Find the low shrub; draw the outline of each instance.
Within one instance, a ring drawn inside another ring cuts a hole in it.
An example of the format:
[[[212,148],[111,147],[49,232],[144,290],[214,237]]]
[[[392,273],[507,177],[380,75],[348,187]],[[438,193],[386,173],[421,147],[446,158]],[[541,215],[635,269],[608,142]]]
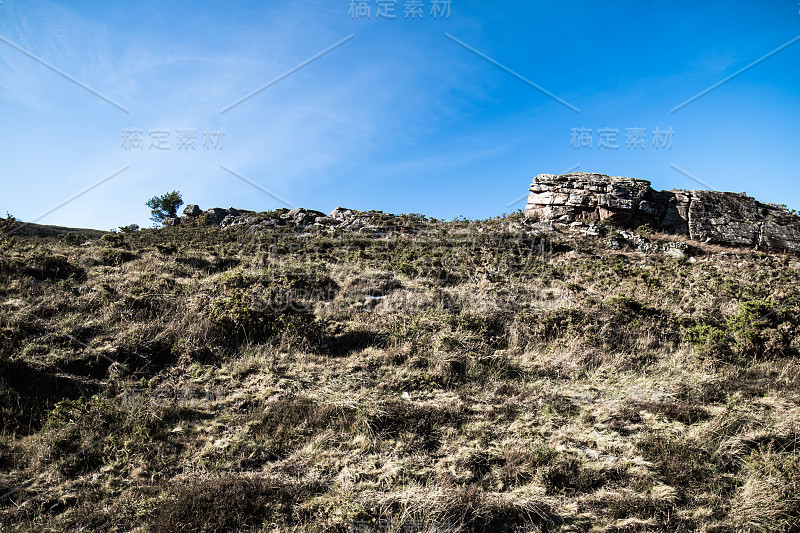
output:
[[[49,280],[51,281],[71,279],[75,281],[82,281],[86,279],[86,274],[83,269],[69,262],[65,256],[58,254],[52,254],[42,250],[37,250],[27,258],[20,268],[21,273],[39,280]]]
[[[712,358],[729,353],[727,342],[729,340],[725,331],[712,325],[704,324],[696,324],[696,325],[684,328],[682,332],[684,340],[692,345],[700,356]]]
[[[253,530],[266,521],[278,522],[288,527],[295,512],[295,505],[310,494],[319,491],[319,487],[301,487],[279,480],[264,478],[251,478],[234,475],[226,475],[221,477],[197,480],[182,485],[172,490],[167,500],[158,506],[152,517],[152,529],[154,533],[240,531]]]

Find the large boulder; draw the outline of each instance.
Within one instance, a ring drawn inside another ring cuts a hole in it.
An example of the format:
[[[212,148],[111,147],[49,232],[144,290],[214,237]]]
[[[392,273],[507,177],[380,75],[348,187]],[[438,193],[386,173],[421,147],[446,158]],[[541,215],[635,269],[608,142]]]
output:
[[[317,218],[326,216],[325,214],[319,211],[313,210],[309,210],[302,208],[296,208],[280,215],[281,219],[299,226],[307,226],[315,223]]]
[[[596,221],[609,219],[620,224],[632,223],[634,218],[647,218],[659,213],[663,208],[649,200],[650,182],[643,180],[578,172],[564,175],[543,174],[536,177],[531,187],[526,210],[527,215],[537,214],[541,220],[556,220],[566,222],[581,220]]]
[[[206,218],[206,222],[211,225],[219,225],[225,218],[229,214],[227,209],[219,208],[212,208],[204,212]]]
[[[329,217],[337,221],[342,222],[353,218],[359,211],[341,207],[336,207],[328,214],[328,218]]]

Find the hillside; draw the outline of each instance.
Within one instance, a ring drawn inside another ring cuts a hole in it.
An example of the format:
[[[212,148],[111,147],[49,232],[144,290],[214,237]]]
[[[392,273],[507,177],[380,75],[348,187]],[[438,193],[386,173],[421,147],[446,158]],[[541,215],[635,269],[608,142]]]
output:
[[[687,241],[646,227],[621,231],[608,223],[543,224],[519,213],[490,220],[441,222],[416,215],[368,214],[371,225],[302,228],[263,221],[286,219],[286,212],[254,214],[248,224],[209,225],[204,217],[183,217],[175,226],[93,237],[90,243],[63,236],[10,235],[0,238],[0,524],[2,531],[570,531],[797,531],[800,527],[800,379],[798,357],[800,265],[796,256]]]
[[[69,239],[73,239],[75,243],[79,239],[96,239],[109,232],[94,229],[82,228],[76,228],[52,225],[45,225],[27,222],[15,222],[13,226],[4,229],[4,232],[9,232],[16,235],[32,237],[51,237],[74,236],[65,238]]]

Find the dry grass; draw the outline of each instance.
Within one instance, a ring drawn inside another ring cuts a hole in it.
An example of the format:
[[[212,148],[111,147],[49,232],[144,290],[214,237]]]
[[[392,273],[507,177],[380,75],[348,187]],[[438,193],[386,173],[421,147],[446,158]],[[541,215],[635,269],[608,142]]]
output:
[[[498,220],[425,223],[412,235],[299,235],[278,229],[259,238],[236,229],[181,227],[102,237],[85,246],[70,239],[13,237],[0,243],[0,529],[11,531],[437,531],[795,531],[800,528],[798,428],[800,421],[798,274],[792,258],[697,245],[697,262],[604,249],[605,238],[506,231],[519,217]]]

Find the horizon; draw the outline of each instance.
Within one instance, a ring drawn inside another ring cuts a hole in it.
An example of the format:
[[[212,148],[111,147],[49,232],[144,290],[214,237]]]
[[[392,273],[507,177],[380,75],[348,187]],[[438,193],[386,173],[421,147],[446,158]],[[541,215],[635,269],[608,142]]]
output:
[[[302,206],[295,206],[294,208],[280,207],[274,210],[278,212],[307,211],[317,211],[324,214],[331,214],[337,210],[350,210],[360,213],[383,213],[394,216],[421,215],[435,222],[455,222],[459,221],[480,222],[502,218],[513,213],[503,213],[482,218],[469,218],[458,216],[451,219],[439,219],[429,216],[425,213],[387,213],[381,210],[357,209],[344,206],[336,206],[329,212],[317,210],[312,207]],[[258,213],[257,211],[247,210],[231,206],[226,207],[220,206],[201,206],[183,201],[177,208],[177,218],[192,218],[192,215],[184,215],[184,209],[190,205],[196,205],[203,213],[216,209],[235,209],[243,213]],[[759,202],[758,198],[750,198],[761,204],[783,209],[793,215],[800,217],[800,213],[784,204]],[[100,231],[118,231],[122,228],[113,228],[106,230],[99,228],[77,228],[73,227],[64,229]],[[668,191],[655,191],[658,192],[680,192],[691,193],[709,189],[672,189]],[[573,171],[559,176],[586,175],[600,175],[596,173],[577,171]],[[526,205],[529,194],[526,193],[523,208],[516,210],[515,213],[527,213]],[[20,226],[41,225],[33,222],[16,219]],[[153,223],[150,228],[144,226],[138,229],[158,229],[163,225]],[[747,193],[738,193],[731,191],[714,191],[726,194],[741,195]],[[626,179],[630,177],[624,177],[601,175],[611,179],[621,178]],[[63,227],[57,225],[53,225],[50,227]],[[14,230],[6,234],[14,233]]]
[[[437,219],[485,219],[524,208],[528,188],[536,174],[581,171],[648,180],[654,190],[707,189],[745,193],[759,201],[800,209],[796,169],[800,167],[800,98],[800,7],[796,1],[702,5],[681,2],[668,6],[617,1],[602,5],[573,1],[553,6],[512,2],[502,6],[464,0],[361,0],[240,3],[235,6],[165,5],[151,1],[130,5],[3,0],[0,4],[0,114],[6,126],[0,134],[0,170],[5,180],[0,210],[28,223],[108,230],[133,223],[149,227],[148,198],[178,189],[186,204],[264,211],[293,206],[329,212],[336,206],[393,213],[421,213]]]

